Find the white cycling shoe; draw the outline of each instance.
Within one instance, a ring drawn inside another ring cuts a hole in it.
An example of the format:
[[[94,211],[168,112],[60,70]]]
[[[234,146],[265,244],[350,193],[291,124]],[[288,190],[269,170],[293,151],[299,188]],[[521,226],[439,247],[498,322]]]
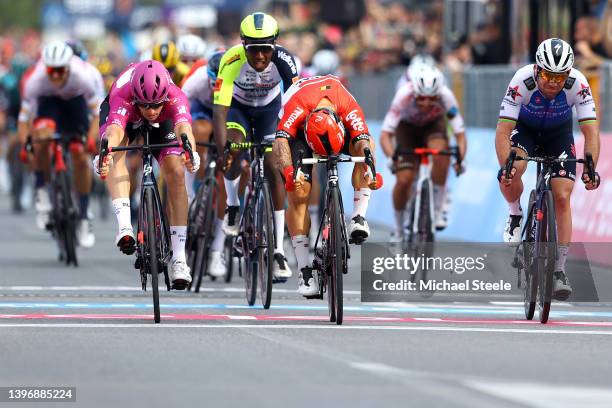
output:
[[[318,295],[319,291],[318,271],[314,270],[310,267],[306,267],[301,269],[298,278],[298,293],[306,297]]]
[[[121,252],[127,255],[130,255],[134,253],[136,249],[136,242],[134,233],[132,227],[127,227],[121,228],[116,237],[115,241],[117,246]]]
[[[80,246],[84,248],[92,248],[95,244],[95,236],[93,232],[92,225],[91,221],[87,219],[82,219],[79,223],[77,231],[77,238]]]
[[[521,239],[521,224],[523,216],[521,215],[509,215],[506,224],[503,235],[503,239],[509,246],[514,247],[520,245]]]
[[[348,233],[351,242],[359,245],[363,242],[369,237],[370,231],[368,224],[364,217],[357,215],[351,219],[351,221],[348,227]]]
[[[239,220],[240,206],[227,206],[223,220],[222,229],[225,234],[229,236],[237,236],[239,232]]]
[[[227,270],[225,256],[223,252],[219,251],[211,251],[209,256],[209,260],[208,274],[213,277],[223,277],[226,273]]]
[[[49,195],[45,186],[41,188],[37,188],[35,194],[35,205],[34,205],[36,212],[36,224],[38,229],[42,230],[46,230],[50,220],[50,214],[52,207]]]
[[[275,253],[273,257],[273,274],[276,279],[284,281],[292,277],[292,272],[289,267],[288,262],[286,258],[283,254],[279,253]]]
[[[170,276],[172,283],[172,288],[176,290],[185,290],[192,280],[190,270],[185,261],[181,260],[174,260],[171,265],[170,272]]]

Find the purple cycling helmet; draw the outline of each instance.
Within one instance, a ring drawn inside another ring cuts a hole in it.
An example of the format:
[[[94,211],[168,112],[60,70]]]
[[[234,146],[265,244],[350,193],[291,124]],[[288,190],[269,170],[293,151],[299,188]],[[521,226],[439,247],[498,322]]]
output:
[[[131,81],[132,94],[137,102],[147,103],[151,104],[161,102],[165,100],[168,94],[170,86],[172,82],[168,73],[162,63],[154,60],[146,60],[136,65],[132,74]]]

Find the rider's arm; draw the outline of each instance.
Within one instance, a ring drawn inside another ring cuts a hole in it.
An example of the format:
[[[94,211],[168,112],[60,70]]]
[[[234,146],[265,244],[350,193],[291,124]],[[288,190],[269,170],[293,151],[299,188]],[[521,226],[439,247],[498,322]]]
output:
[[[499,164],[502,166],[505,164],[508,157],[510,153],[511,147],[510,136],[515,127],[516,122],[509,120],[499,120],[497,126],[496,130],[495,145]]]
[[[389,131],[383,131],[381,132],[380,141],[380,145],[386,157],[392,157],[394,153],[394,146],[393,141],[394,133]]]
[[[456,98],[450,89],[445,85],[442,90],[442,97],[446,112],[446,117],[455,137],[459,151],[459,155],[462,161],[467,149],[467,141],[465,135],[465,128],[464,121],[458,106]]]
[[[277,45],[271,61],[276,65],[278,71],[282,81],[282,88],[285,92],[298,78],[297,65],[292,54],[284,48]]]
[[[226,122],[229,110],[229,106],[217,105],[216,103],[213,107],[213,124],[214,138],[219,152],[223,152],[227,139],[227,135]]]
[[[592,154],[595,166],[596,166],[600,152],[600,142],[599,127],[597,122],[593,123],[585,123],[580,125],[581,132],[583,133],[585,141],[584,142],[584,152]]]
[[[292,165],[292,161],[291,150],[289,144],[289,140],[284,137],[277,137],[273,144],[273,153],[277,167],[280,173],[283,174],[283,170],[287,167]]]
[[[111,124],[106,127],[104,132],[104,136],[108,141],[108,147],[115,147],[119,145],[123,139],[125,133],[124,128],[119,125],[115,124]]]
[[[195,150],[195,140],[193,135],[192,128],[191,124],[188,122],[182,122],[175,125],[175,134],[180,140],[180,135],[185,134],[186,134],[191,145],[194,150]]]

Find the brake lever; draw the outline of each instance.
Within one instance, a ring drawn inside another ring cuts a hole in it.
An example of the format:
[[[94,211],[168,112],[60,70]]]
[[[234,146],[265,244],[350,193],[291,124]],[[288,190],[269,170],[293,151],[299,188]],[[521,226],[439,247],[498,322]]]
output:
[[[515,150],[512,150],[510,153],[505,166],[505,179],[508,180],[510,179],[511,170],[512,170],[517,154]]]

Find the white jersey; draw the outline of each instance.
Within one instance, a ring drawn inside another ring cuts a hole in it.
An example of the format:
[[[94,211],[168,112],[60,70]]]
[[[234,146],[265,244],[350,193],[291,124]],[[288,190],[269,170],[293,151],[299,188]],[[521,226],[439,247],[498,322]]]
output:
[[[213,108],[213,90],[210,86],[210,83],[207,66],[201,66],[188,77],[182,87],[183,92],[185,93],[189,101],[197,100],[205,107],[211,109]]]
[[[535,129],[550,129],[565,125],[573,119],[572,107],[575,107],[579,123],[597,120],[595,104],[587,79],[580,71],[572,68],[561,92],[554,98],[549,100],[544,97],[537,85],[535,75],[535,64],[530,64],[523,67],[516,72],[509,85],[501,104],[499,117],[501,121],[519,121],[523,124]]]
[[[66,84],[59,88],[53,85],[50,81],[46,71],[46,67],[43,62],[39,60],[30,75],[25,81],[19,121],[26,122],[33,118],[37,111],[38,97],[52,96],[67,100],[80,96],[83,96],[91,110],[97,114],[100,105],[104,97],[104,83],[101,75],[97,69],[91,64],[83,60],[78,57],[74,56],[70,63],[70,71]]]
[[[394,132],[400,121],[404,121],[410,124],[418,126],[425,126],[437,120],[446,115],[455,134],[464,132],[464,121],[459,111],[457,100],[452,92],[446,85],[441,88],[440,95],[440,100],[431,107],[432,108],[425,112],[420,111],[416,105],[415,101],[416,97],[412,82],[405,82],[397,91],[394,97],[390,108],[383,121],[382,130],[388,132]]]

